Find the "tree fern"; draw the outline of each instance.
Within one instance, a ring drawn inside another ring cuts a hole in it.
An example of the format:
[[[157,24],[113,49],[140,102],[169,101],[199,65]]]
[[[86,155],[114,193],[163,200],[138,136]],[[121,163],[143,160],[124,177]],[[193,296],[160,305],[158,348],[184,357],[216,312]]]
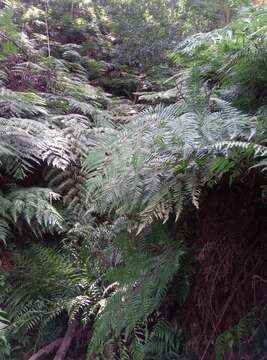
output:
[[[0,35],[10,30],[11,42],[23,55],[2,63],[6,66],[0,71],[0,140],[1,200],[0,223],[0,241],[11,247],[10,240],[20,243],[23,250],[14,256],[8,273],[2,275],[0,302],[4,306],[10,321],[5,328],[5,334],[14,348],[20,339],[30,333],[31,343],[23,348],[26,352],[33,344],[36,350],[62,333],[74,319],[78,321],[77,339],[81,333],[88,335],[88,328],[93,326],[93,333],[89,343],[88,358],[94,358],[146,360],[155,359],[174,360],[181,359],[184,348],[183,333],[170,311],[172,300],[177,307],[186,299],[189,289],[190,264],[184,240],[186,210],[200,208],[202,192],[227,177],[230,184],[245,171],[258,166],[265,170],[266,162],[265,129],[258,123],[264,118],[264,111],[257,117],[252,114],[265,100],[263,95],[259,95],[259,103],[255,101],[264,82],[266,56],[266,9],[249,10],[232,24],[222,29],[194,35],[177,46],[173,58],[183,70],[170,79],[171,89],[157,93],[143,94],[139,97],[140,102],[173,104],[168,106],[160,105],[148,108],[134,115],[120,119],[118,102],[90,83],[92,68],[84,66],[89,55],[106,56],[95,49],[88,50],[88,41],[92,34],[95,43],[101,36],[101,6],[97,3],[93,12],[78,2],[52,2],[47,13],[36,5],[23,10],[23,3],[17,5],[16,22],[21,14],[27,34],[22,33],[20,42],[13,31],[17,29],[12,20],[13,14],[7,7],[0,11]],[[224,356],[229,345],[242,354],[249,332],[250,316],[217,340],[219,356]],[[53,39],[64,38],[68,30],[64,23],[70,20],[75,30],[71,36],[77,39],[77,28],[100,23],[94,36],[91,28],[79,38],[82,45],[56,43]],[[240,108],[246,109],[242,101],[251,98],[256,107],[247,114],[236,109],[230,101]],[[42,32],[48,20],[51,27],[51,48],[47,57],[47,38]],[[28,246],[30,240],[40,241],[44,236],[48,246]],[[113,64],[106,71],[112,70],[111,76],[121,69],[120,76],[124,76],[124,68]],[[8,40],[2,36],[1,49],[5,51]],[[259,324],[253,320],[250,324],[253,334]],[[106,33],[111,32],[109,23],[103,27]],[[56,248],[58,240],[62,240],[63,248]],[[259,331],[256,337],[262,341],[263,332]],[[34,39],[29,38],[34,29]]]
[[[182,101],[169,107],[159,106],[142,112],[128,124],[108,134],[103,133],[95,136],[92,140],[94,147],[85,162],[85,170],[87,171],[88,197],[93,210],[103,213],[116,211],[117,216],[129,217],[134,216],[142,223],[151,223],[153,217],[166,219],[173,210],[175,202],[182,207],[185,196],[191,197],[196,205],[203,179],[201,174],[205,173],[207,164],[220,154],[229,156],[232,148],[252,148],[255,155],[265,156],[265,148],[252,142],[253,137],[256,131],[255,119],[248,116],[235,109],[229,103],[214,98],[210,104],[206,104],[200,98],[199,103]],[[177,208],[177,214],[182,210]]]

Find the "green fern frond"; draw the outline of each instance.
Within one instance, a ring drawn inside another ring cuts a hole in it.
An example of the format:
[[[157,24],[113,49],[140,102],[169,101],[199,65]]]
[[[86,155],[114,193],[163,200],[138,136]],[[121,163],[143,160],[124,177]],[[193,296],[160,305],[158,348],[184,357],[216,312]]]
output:
[[[93,115],[95,111],[95,110],[94,106],[88,103],[79,101],[75,99],[69,98],[69,105],[72,111],[72,112],[76,112],[80,113],[84,115]]]
[[[21,161],[21,165],[29,166],[32,161],[37,163],[41,161],[45,161],[50,165],[61,168],[65,168],[70,162],[70,154],[67,142],[59,132],[59,131],[50,129],[47,125],[31,119],[11,118],[8,119],[0,118],[0,138],[6,149],[15,155],[16,158]]]
[[[233,38],[233,34],[231,30],[227,27],[223,28],[225,29],[216,29],[210,32],[204,33],[198,33],[191,36],[180,42],[176,49],[176,51],[180,52],[187,55],[192,56],[199,48],[203,46],[207,46],[228,40],[230,40]]]
[[[63,217],[58,212],[52,204],[52,200],[59,200],[59,195],[45,188],[28,188],[26,189],[18,189],[13,191],[7,196],[7,200],[10,204],[9,209],[6,209],[6,215],[11,217],[12,221],[19,227],[23,227],[23,223],[19,222],[23,220],[27,223],[34,233],[40,234],[40,233],[60,231],[62,230]]]
[[[129,340],[134,331],[136,331],[140,324],[146,323],[147,319],[159,306],[165,297],[171,282],[181,265],[181,260],[185,254],[185,249],[182,243],[175,243],[172,250],[170,248],[162,250],[159,255],[151,256],[143,252],[134,254],[129,257],[126,265],[118,267],[110,275],[113,281],[117,273],[118,278],[118,288],[107,300],[100,311],[94,327],[93,337],[90,343],[88,356],[99,351],[103,348],[106,339],[112,334],[114,339],[118,339],[123,332]],[[140,348],[136,343],[133,349],[137,356],[143,354],[143,344]],[[150,236],[153,238],[153,230]],[[160,241],[164,242],[162,237]]]
[[[18,331],[28,332],[43,322],[43,326],[66,310],[66,301],[76,293],[75,284],[76,284],[75,269],[71,263],[64,256],[52,249],[37,245],[22,254],[15,255],[14,260],[14,267],[7,277],[12,283],[1,295],[4,302],[6,310],[10,316],[11,321],[10,326]]]
[[[221,334],[216,340],[215,346],[216,356],[216,360],[221,360],[225,358],[225,354],[227,350],[231,349],[234,354],[239,357],[243,355],[251,355],[253,358],[256,354],[258,355],[263,354],[266,352],[264,343],[266,336],[266,317],[267,313],[265,304],[261,308],[257,308],[252,310],[249,314],[240,320],[237,325]]]
[[[7,245],[6,241],[8,237],[9,233],[9,225],[7,221],[3,219],[0,219],[0,241],[1,241],[6,245]]]
[[[186,196],[191,197],[193,204],[197,207],[201,189],[206,184],[202,175],[205,171],[205,167],[200,164],[207,164],[217,156],[226,154],[231,149],[241,147],[249,149],[253,147],[255,156],[264,156],[265,148],[250,141],[256,133],[255,120],[237,110],[224,101],[212,98],[213,110],[202,101],[191,103],[181,102],[167,107],[159,106],[142,112],[128,124],[119,129],[112,131],[108,135],[104,133],[94,136],[91,141],[93,148],[85,162],[85,169],[87,173],[87,186],[89,202],[93,210],[102,213],[115,211],[118,216],[133,214],[138,217],[142,227],[152,222],[153,218],[168,219],[169,214],[176,209],[179,214]],[[179,163],[184,163],[187,167],[179,169]]]
[[[41,74],[46,72],[46,68],[37,63],[32,62],[30,61],[26,61],[28,62],[23,62],[19,63],[14,66],[14,73],[19,75],[23,78],[22,79],[26,76],[24,75],[34,74],[36,75]],[[45,105],[43,104],[42,104],[43,106]]]
[[[159,320],[154,327],[145,346],[145,359],[148,360],[157,359],[155,360],[166,359],[171,359],[176,360],[180,359],[181,348],[182,342],[181,333],[181,329],[178,328],[177,324],[173,324],[165,320]]]
[[[15,92],[2,88],[0,92],[0,116],[13,116],[17,117],[41,115],[47,115],[47,112],[45,108],[45,101],[38,95],[34,93],[19,92]]]

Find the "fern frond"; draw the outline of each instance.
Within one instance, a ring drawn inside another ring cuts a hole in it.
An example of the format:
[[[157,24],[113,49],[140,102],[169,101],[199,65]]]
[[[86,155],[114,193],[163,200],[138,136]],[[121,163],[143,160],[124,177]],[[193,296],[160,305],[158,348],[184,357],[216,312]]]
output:
[[[187,38],[178,44],[176,50],[184,54],[192,56],[196,50],[204,45],[208,46],[214,44],[221,42],[226,41],[226,39],[230,40],[233,38],[233,34],[231,30],[227,27],[223,28],[225,29],[216,29],[210,32],[204,33],[198,33],[191,36]]]
[[[252,357],[256,355],[264,354],[266,350],[265,349],[264,340],[266,336],[266,305],[264,305],[260,308],[254,309],[237,323],[233,328],[227,330],[219,336],[216,340],[215,346],[216,356],[216,360],[221,360],[225,358],[226,351],[230,348],[235,355],[239,357],[243,355],[251,355]]]
[[[157,309],[165,297],[168,287],[181,265],[181,260],[185,254],[185,250],[182,244],[180,243],[174,245],[175,250],[166,249],[154,257],[143,253],[138,253],[129,257],[128,261],[126,266],[114,270],[115,274],[119,270],[119,285],[116,291],[108,298],[98,316],[95,325],[93,337],[90,343],[88,357],[92,353],[97,352],[103,348],[106,339],[112,334],[114,339],[119,338],[122,333],[129,339],[138,326],[146,322],[148,317]],[[143,355],[143,344],[140,348],[135,341],[133,344],[133,350],[137,357]],[[138,264],[138,268],[133,264]],[[153,237],[154,232],[150,235]]]
[[[215,98],[210,99],[211,103],[207,105],[200,97],[200,101],[188,104],[184,101],[167,107],[161,105],[146,110],[137,115],[130,123],[107,134],[103,133],[93,136],[91,141],[93,148],[90,152],[85,162],[85,169],[87,173],[87,181],[88,201],[93,210],[102,213],[116,211],[117,216],[129,216],[133,214],[140,222],[141,229],[155,218],[164,220],[168,219],[169,214],[176,210],[180,214],[183,203],[187,196],[191,197],[193,204],[197,207],[201,189],[206,184],[202,176],[205,172],[206,165],[217,156],[226,154],[230,150],[238,147],[253,148],[256,156],[265,154],[265,149],[261,145],[253,144],[251,140],[256,132],[256,124],[255,120],[232,107],[229,103]]]
[[[69,105],[73,113],[77,112],[80,113],[84,115],[93,115],[95,111],[95,110],[94,106],[88,103],[79,101],[75,99],[71,98],[69,98],[68,101],[69,101]]]
[[[3,219],[0,219],[0,241],[1,241],[6,245],[7,245],[6,241],[9,234],[9,225],[7,221]]]
[[[18,117],[40,115],[47,115],[47,112],[45,108],[45,101],[38,95],[34,93],[19,92],[15,92],[2,88],[0,92],[0,116],[13,116]]]
[[[61,168],[65,168],[70,162],[70,154],[67,142],[57,130],[52,130],[46,125],[31,119],[11,118],[8,119],[0,118],[0,138],[6,149],[10,152],[27,167],[32,161],[35,162],[45,161],[50,165]]]
[[[59,199],[59,195],[45,188],[29,188],[25,189],[18,189],[13,191],[6,197],[10,204],[10,208],[6,209],[12,220],[19,227],[24,225],[19,222],[23,219],[29,226],[33,232],[37,233],[61,231],[62,227],[63,218],[53,206],[51,201]]]

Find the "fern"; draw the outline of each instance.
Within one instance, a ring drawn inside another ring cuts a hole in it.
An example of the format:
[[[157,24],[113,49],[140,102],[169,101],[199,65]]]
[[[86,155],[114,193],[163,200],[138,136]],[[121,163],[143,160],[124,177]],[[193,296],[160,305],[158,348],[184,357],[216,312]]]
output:
[[[159,320],[154,327],[149,336],[149,340],[145,346],[145,352],[146,354],[145,359],[149,360],[156,359],[166,359],[166,360],[170,358],[174,360],[176,359],[180,359],[181,345],[182,344],[181,331],[177,326],[177,324],[172,324],[167,321],[163,320]]]
[[[231,31],[228,27],[225,28],[220,30],[216,29],[210,32],[204,33],[198,33],[191,36],[180,42],[176,49],[176,51],[180,52],[184,54],[192,56],[198,49],[205,45],[205,46],[209,46],[213,44],[217,44],[217,43],[232,39],[233,35]],[[174,57],[175,59],[175,54]]]
[[[140,324],[146,324],[150,315],[158,308],[165,297],[171,282],[182,265],[182,259],[185,254],[185,249],[182,243],[178,242],[172,244],[173,248],[169,245],[165,250],[164,247],[170,241],[167,235],[164,231],[159,233],[159,240],[162,244],[163,248],[160,254],[152,256],[144,252],[131,253],[125,266],[120,266],[108,275],[113,279],[118,279],[118,288],[104,304],[95,323],[93,337],[90,343],[88,357],[104,348],[106,340],[110,335],[114,339],[119,339],[122,333],[130,342],[134,334],[131,351],[132,355],[139,359],[143,359],[144,355],[144,345],[142,341],[138,340],[138,329]],[[149,235],[155,242],[156,230],[160,231],[161,227],[159,224]],[[145,241],[149,244],[148,236]]]
[[[2,88],[0,94],[0,116],[9,116],[24,117],[38,115],[42,114],[43,115],[47,115],[45,108],[45,101],[41,97],[34,93],[23,93],[15,92]]]
[[[5,83],[7,79],[7,75],[5,71],[3,70],[1,70],[0,73],[0,86],[3,86]]]
[[[21,253],[16,253],[13,259],[14,266],[11,272],[5,275],[5,282],[1,284],[0,300],[4,305],[10,321],[5,330],[8,337],[16,336],[25,336],[30,333],[36,332],[36,336],[40,339],[55,321],[59,321],[63,323],[77,318],[81,319],[81,323],[85,326],[95,318],[99,311],[105,298],[111,295],[116,287],[116,284],[106,288],[101,284],[101,278],[95,280],[94,276],[88,265],[88,257],[81,262],[70,260],[66,252],[62,249],[50,248],[39,245],[35,245]]]
[[[7,242],[6,243],[9,233],[9,225],[7,221],[3,219],[0,219],[0,239],[6,246]]]
[[[266,154],[265,147],[251,141],[256,132],[256,125],[255,120],[237,110],[224,101],[212,97],[210,106],[200,97],[198,101],[190,102],[183,101],[167,107],[159,106],[143,111],[128,124],[110,133],[97,135],[92,139],[93,149],[85,162],[85,169],[87,173],[88,197],[93,210],[102,213],[116,211],[117,216],[131,217],[132,215],[138,219],[141,224],[151,223],[154,218],[167,219],[174,210],[173,206],[176,202],[176,213],[180,213],[186,197],[190,196],[196,206],[200,191],[207,179],[201,175],[206,173],[206,165],[216,157],[222,155],[230,156],[233,148],[252,148],[255,156],[264,157]]]
[[[217,338],[215,346],[216,354],[216,360],[224,359],[224,356],[227,350],[230,349],[234,352],[236,356],[241,356],[244,354],[253,356],[261,354],[264,354],[266,346],[265,345],[264,340],[266,336],[266,304],[260,308],[255,309],[242,319],[232,328],[227,330],[223,333]]]
[[[19,227],[24,225],[18,225],[22,219],[27,223],[32,231],[37,233],[60,231],[62,228],[63,219],[56,209],[52,206],[52,200],[58,200],[59,196],[48,189],[36,188],[28,188],[26,191],[17,189],[11,192],[7,197],[7,201],[10,202],[9,214],[12,220]]]
[[[11,322],[9,331],[15,330],[24,333],[29,331],[43,322],[47,322],[51,321],[65,310],[64,300],[68,294],[75,294],[75,270],[71,264],[62,256],[54,252],[54,250],[38,246],[36,246],[23,254],[16,255],[14,259],[15,267],[8,277],[12,280],[12,286],[8,286],[6,290],[2,292],[2,298],[6,304],[6,311],[9,313]]]
[[[0,333],[4,331],[3,330],[8,326],[8,321],[6,317],[6,313],[4,311],[0,310]]]
[[[74,99],[69,99],[69,105],[71,109],[75,114],[76,110],[78,113],[82,113],[84,115],[93,115],[95,111],[94,107],[91,105],[87,103],[78,101]]]
[[[187,39],[176,48],[173,58],[183,67],[182,72],[171,77],[171,90],[141,94],[139,101],[155,104],[162,102],[171,106],[160,105],[148,108],[133,116],[121,118],[118,102],[88,82],[91,69],[85,69],[87,45],[81,36],[82,47],[71,44],[63,45],[51,40],[51,51],[55,56],[44,56],[47,37],[42,34],[45,15],[49,20],[49,24],[60,24],[51,33],[53,39],[62,28],[56,2],[52,2],[47,14],[36,6],[30,6],[25,13],[22,4],[18,4],[17,13],[22,13],[28,35],[34,27],[34,40],[22,33],[18,43],[17,28],[13,22],[14,13],[7,7],[1,7],[0,22],[1,49],[4,54],[11,45],[23,53],[23,57],[18,56],[0,72],[0,152],[1,182],[0,241],[10,247],[10,240],[23,241],[23,250],[12,258],[12,267],[1,285],[0,302],[5,307],[10,323],[0,319],[5,325],[5,335],[15,344],[27,334],[34,338],[36,349],[63,330],[71,320],[77,319],[85,330],[94,323],[94,330],[88,351],[88,358],[97,358],[100,354],[109,359],[181,359],[184,348],[182,331],[166,309],[174,288],[177,306],[186,299],[189,287],[189,266],[182,228],[187,209],[200,207],[202,191],[225,177],[231,182],[245,170],[254,167],[266,168],[266,147],[264,143],[264,131],[249,107],[249,115],[237,109],[230,101],[242,109],[246,109],[244,99],[254,99],[256,109],[265,102],[264,96],[257,103],[255,94],[263,94],[266,62],[266,9],[247,10],[244,16],[225,28],[195,35]],[[218,356],[223,357],[229,345],[240,355],[247,345],[246,340],[260,326],[250,315],[218,340]],[[100,22],[101,6],[96,5],[94,14],[77,2],[72,2],[73,17],[66,16],[65,21],[71,19],[76,32],[79,24]],[[25,247],[34,236],[40,241],[44,235],[49,245],[56,238],[62,240],[63,248],[58,249],[41,246]],[[40,83],[46,93],[32,92],[31,88],[39,88]],[[13,91],[3,86],[19,88],[21,83],[24,91]],[[102,23],[94,37],[98,42]],[[86,40],[91,36],[92,30],[86,32]],[[63,1],[59,7],[70,6]],[[173,230],[175,218],[178,224]]]
[[[266,28],[266,6],[262,6],[256,10],[250,7],[242,10],[239,17],[233,22],[222,29],[217,29],[207,33],[203,33],[195,34],[181,42],[176,49],[172,56],[175,61],[183,63],[188,68],[188,61],[191,66],[198,66],[198,76],[204,80],[208,85],[218,93],[226,95],[230,101],[240,108],[247,111],[256,110],[259,106],[264,105],[265,101],[264,97],[258,96],[258,92],[262,92],[265,87],[264,81],[266,70],[265,63],[266,47],[264,35]],[[230,97],[232,91],[235,97]]]
[[[2,143],[6,150],[11,153],[24,169],[30,168],[33,162],[37,163],[41,161],[45,161],[50,165],[61,168],[65,168],[70,162],[70,155],[67,142],[58,131],[49,129],[48,125],[39,123],[34,120],[26,119],[20,119],[14,118],[10,119],[0,118],[0,136]]]

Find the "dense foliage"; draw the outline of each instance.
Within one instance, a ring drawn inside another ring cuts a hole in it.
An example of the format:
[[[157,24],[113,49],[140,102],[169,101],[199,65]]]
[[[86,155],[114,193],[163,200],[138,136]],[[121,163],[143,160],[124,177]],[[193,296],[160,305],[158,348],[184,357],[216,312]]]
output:
[[[267,290],[266,253],[267,86],[266,40],[267,9],[263,2],[230,1],[116,0],[79,1],[73,0],[5,1],[0,6],[0,191],[1,202],[0,223],[0,360],[128,359],[132,360],[219,359],[264,359],[266,355]]]

